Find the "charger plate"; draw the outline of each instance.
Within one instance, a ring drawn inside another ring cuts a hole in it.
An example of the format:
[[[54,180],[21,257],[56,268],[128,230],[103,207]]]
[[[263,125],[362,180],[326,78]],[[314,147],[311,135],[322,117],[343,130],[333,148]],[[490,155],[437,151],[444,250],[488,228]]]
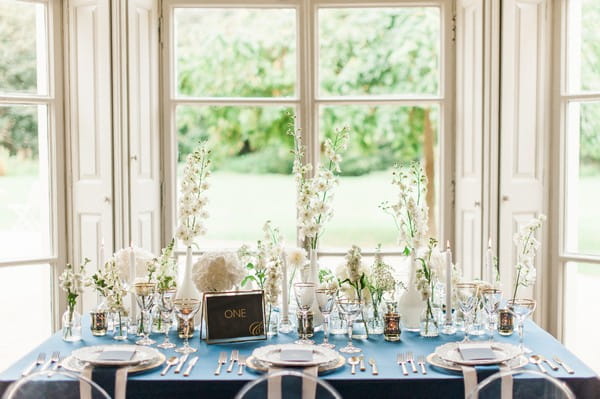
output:
[[[499,364],[510,360],[519,356],[521,352],[519,347],[508,343],[496,342],[491,342],[491,348],[496,357],[491,359],[464,360],[459,350],[459,342],[452,342],[440,346],[436,348],[434,353],[442,360],[456,364],[469,366],[490,365]]]
[[[128,367],[128,374],[139,373],[151,370],[161,366],[165,362],[166,358],[164,354],[158,352],[158,356],[149,360]],[[88,363],[80,361],[80,360],[73,356],[68,356],[63,360],[61,364],[63,368],[70,371],[77,372],[77,373],[81,372]]]
[[[465,365],[457,364],[452,362],[446,361],[441,358],[435,353],[432,353],[427,356],[426,361],[432,366],[443,369],[449,371],[462,372],[462,366]],[[524,356],[518,356],[503,363],[512,369],[516,369],[524,367],[528,364],[528,359]]]
[[[157,357],[160,353],[159,351],[153,348],[136,345],[118,344],[113,344],[111,345],[103,345],[84,347],[76,350],[71,353],[72,356],[84,363],[88,363],[95,366],[114,366],[119,367],[128,366],[132,366],[143,362],[147,362]],[[109,351],[114,352],[132,352],[134,353],[131,359],[123,360],[114,360],[102,359],[98,358],[105,352]]]
[[[314,345],[284,344],[279,344],[277,345],[269,345],[258,348],[253,351],[252,355],[258,362],[275,366],[292,367],[300,367],[319,366],[337,363],[339,355],[337,352],[332,349]],[[281,359],[281,353],[286,350],[310,350],[312,353],[312,360],[306,361],[293,361]]]
[[[325,365],[319,365],[318,370],[318,374],[325,374],[333,371],[338,369],[342,367],[347,363],[344,357],[339,354],[336,359],[333,363],[323,364]],[[246,367],[250,370],[255,372],[262,373],[267,372],[270,365],[269,364],[265,364],[259,361],[253,356],[249,356],[246,360]],[[299,367],[305,367],[304,365]]]

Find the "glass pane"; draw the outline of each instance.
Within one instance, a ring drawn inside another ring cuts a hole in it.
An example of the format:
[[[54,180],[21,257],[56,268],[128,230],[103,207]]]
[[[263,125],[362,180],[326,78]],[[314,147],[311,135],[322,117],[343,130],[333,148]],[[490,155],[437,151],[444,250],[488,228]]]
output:
[[[0,92],[16,93],[27,93],[46,94],[48,70],[47,63],[47,46],[45,5],[27,1],[0,1]]]
[[[296,11],[291,9],[199,8],[176,8],[174,13],[175,23],[175,51],[177,94],[184,96],[209,97],[278,97],[293,96],[295,92],[296,68]]]
[[[320,94],[325,96],[354,95],[411,94],[438,94],[440,75],[440,9],[433,7],[403,7],[401,8],[332,8],[320,9],[318,14],[319,42],[319,82]]]
[[[600,302],[600,264],[567,263],[566,270],[565,313],[565,345],[579,357],[597,372],[600,372],[600,345],[597,345],[597,333],[600,328],[600,320],[597,316],[597,307]]]
[[[425,152],[424,142],[426,135],[430,140],[429,150],[433,157],[434,168],[437,168],[436,156],[439,119],[439,111],[437,106],[425,107],[393,106],[359,106],[327,106],[320,109],[320,132],[330,138],[338,127],[348,126],[350,130],[350,141],[348,150],[342,156],[340,184],[335,189],[335,197],[333,201],[334,217],[326,224],[321,247],[343,250],[353,244],[366,248],[374,248],[378,243],[391,248],[397,247],[397,232],[393,219],[378,207],[384,200],[393,201],[398,192],[391,183],[393,165],[423,159]],[[436,169],[430,177],[429,188],[433,199],[430,204],[430,216],[435,214],[435,187],[439,174]]]
[[[600,196],[600,102],[593,103],[573,103],[568,106],[568,138],[567,142],[568,150],[568,162],[566,188],[567,210],[565,240],[569,251],[592,254],[600,254],[600,247],[598,238],[600,234],[600,208],[597,203]]]
[[[207,235],[199,240],[200,247],[237,247],[243,243],[253,243],[262,236],[262,228],[266,220],[271,220],[275,226],[279,227],[287,243],[294,244],[296,240],[295,217],[295,187],[291,173],[293,161],[293,139],[286,134],[289,118],[288,114],[293,109],[280,107],[216,107],[178,106],[176,115],[177,121],[179,156],[178,177],[182,174],[185,157],[200,139],[207,140],[212,152],[212,174],[210,181],[208,211],[210,215],[206,225]]]
[[[569,1],[568,42],[569,55],[568,59],[569,73],[569,85],[570,91],[600,91],[600,30],[597,25],[600,18],[600,3],[596,0],[580,0],[576,1]]]
[[[5,321],[5,328],[1,328],[0,339],[0,371],[5,369],[18,359],[33,349],[50,336],[52,323],[51,317],[52,313],[51,305],[52,301],[51,288],[51,269],[48,264],[42,265],[31,265],[0,268],[0,301],[3,305],[0,309],[0,319]],[[22,293],[26,287],[26,296]]]
[[[47,106],[16,106],[0,106],[0,205],[0,241],[3,249],[0,255],[2,259],[27,258],[50,255],[50,241],[48,148],[47,143]]]

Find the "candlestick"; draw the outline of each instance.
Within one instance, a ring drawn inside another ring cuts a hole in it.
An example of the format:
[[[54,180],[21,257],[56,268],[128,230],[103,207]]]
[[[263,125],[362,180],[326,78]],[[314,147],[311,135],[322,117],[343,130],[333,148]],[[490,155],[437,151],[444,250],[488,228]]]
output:
[[[495,282],[493,268],[493,260],[492,245],[492,241],[490,236],[488,243],[488,247],[486,255],[486,264],[488,271],[488,275],[489,281],[492,286]]]
[[[448,335],[456,333],[456,329],[454,326],[452,314],[452,255],[449,241],[447,241],[446,252],[446,293],[445,298],[446,310],[444,326],[442,330],[442,334],[448,334]]]
[[[136,264],[135,266],[136,261],[135,254],[133,246],[133,242],[130,242],[129,275],[129,279],[130,287],[132,287],[135,282],[136,272]],[[136,321],[136,302],[133,295],[130,295],[131,305],[131,320],[135,323]]]
[[[291,324],[289,318],[289,300],[288,283],[287,262],[286,257],[285,250],[282,250],[280,255],[282,260],[282,312],[281,321],[279,329],[279,332],[284,333],[288,333],[292,331]]]

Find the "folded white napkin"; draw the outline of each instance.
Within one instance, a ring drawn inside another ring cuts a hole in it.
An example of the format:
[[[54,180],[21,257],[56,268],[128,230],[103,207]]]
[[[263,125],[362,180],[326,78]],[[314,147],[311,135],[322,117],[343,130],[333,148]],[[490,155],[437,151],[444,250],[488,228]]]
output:
[[[305,349],[299,348],[297,349],[287,348],[281,350],[280,357],[281,361],[298,362],[313,362],[313,351],[310,349]]]
[[[467,361],[480,360],[484,360],[495,359],[496,356],[492,349],[491,345],[488,343],[472,343],[459,343],[458,346],[459,354],[460,352],[462,358]]]

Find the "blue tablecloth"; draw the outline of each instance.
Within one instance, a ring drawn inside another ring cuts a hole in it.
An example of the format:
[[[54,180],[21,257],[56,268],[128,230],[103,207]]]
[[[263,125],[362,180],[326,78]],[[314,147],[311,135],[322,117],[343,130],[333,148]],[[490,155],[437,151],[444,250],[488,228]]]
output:
[[[432,338],[422,338],[416,333],[402,332],[402,341],[393,343],[384,341],[382,336],[377,336],[365,341],[355,341],[356,346],[362,348],[366,359],[373,358],[378,362],[379,376],[372,376],[369,370],[351,375],[349,366],[345,366],[324,376],[345,398],[460,398],[464,396],[464,389],[462,375],[428,367],[428,375],[412,374],[404,377],[396,361],[396,354],[411,351],[416,357],[429,354],[441,344],[462,339],[462,334]],[[224,372],[219,376],[213,375],[219,352],[239,349],[241,354],[250,355],[253,349],[262,345],[292,342],[296,338],[295,334],[282,335],[262,341],[231,344],[209,345],[195,338],[190,341],[198,350],[199,360],[190,377],[184,377],[171,371],[164,377],[159,376],[161,368],[128,377],[128,398],[232,398],[239,389],[256,375],[247,371],[242,376]],[[600,398],[600,383],[596,374],[550,335],[532,322],[527,322],[525,329],[525,344],[535,352],[550,358],[555,355],[565,361],[575,370],[575,374],[569,375],[562,369],[549,372],[567,383],[579,398]],[[48,356],[54,351],[59,351],[64,356],[77,348],[87,345],[112,344],[118,343],[109,337],[92,337],[88,328],[84,328],[84,339],[78,343],[69,343],[62,341],[60,334],[56,334],[30,353],[18,361],[0,375],[0,394],[13,381],[19,378],[22,371],[43,351]],[[509,337],[495,336],[496,341],[518,344],[518,337],[516,333]],[[333,336],[332,341],[339,348],[347,343],[345,336]],[[164,352],[168,357],[176,354],[172,349]],[[315,338],[320,343],[323,334],[318,332]],[[173,333],[173,342],[180,343]],[[153,336],[156,340],[162,340],[162,336]],[[536,369],[535,365],[528,365],[527,368]]]

